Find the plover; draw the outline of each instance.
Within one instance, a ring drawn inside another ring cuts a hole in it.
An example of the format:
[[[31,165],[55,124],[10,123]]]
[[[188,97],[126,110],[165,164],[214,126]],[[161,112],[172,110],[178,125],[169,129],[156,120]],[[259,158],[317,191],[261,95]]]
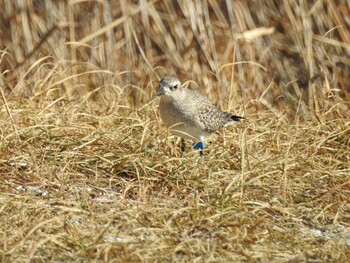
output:
[[[200,156],[203,157],[204,145],[204,138],[212,134],[218,130],[229,125],[239,121],[244,118],[220,110],[206,97],[196,91],[187,89],[181,87],[181,82],[177,78],[168,76],[160,80],[160,86],[159,91],[156,95],[161,97],[159,106],[161,119],[164,123],[174,135],[181,137],[181,145],[182,157],[185,150],[185,139],[200,140],[192,146],[196,150],[200,150]]]

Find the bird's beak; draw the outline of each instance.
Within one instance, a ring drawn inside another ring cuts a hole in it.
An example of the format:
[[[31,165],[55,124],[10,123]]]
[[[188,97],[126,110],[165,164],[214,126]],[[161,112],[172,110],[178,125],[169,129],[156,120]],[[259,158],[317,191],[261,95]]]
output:
[[[159,88],[161,89],[157,92],[159,93],[156,93],[156,96],[160,96],[165,94],[165,92],[164,88]]]

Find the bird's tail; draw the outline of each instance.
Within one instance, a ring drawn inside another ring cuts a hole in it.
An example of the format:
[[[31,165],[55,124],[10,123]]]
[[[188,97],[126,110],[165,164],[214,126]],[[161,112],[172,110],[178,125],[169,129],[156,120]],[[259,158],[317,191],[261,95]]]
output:
[[[225,120],[226,120],[226,122],[224,126],[225,126],[235,123],[233,122],[238,122],[242,119],[244,119],[244,117],[237,116],[227,112],[222,112],[223,115]]]
[[[238,122],[242,119],[244,119],[244,117],[237,116],[235,115],[231,115],[230,118],[233,122],[234,121]]]

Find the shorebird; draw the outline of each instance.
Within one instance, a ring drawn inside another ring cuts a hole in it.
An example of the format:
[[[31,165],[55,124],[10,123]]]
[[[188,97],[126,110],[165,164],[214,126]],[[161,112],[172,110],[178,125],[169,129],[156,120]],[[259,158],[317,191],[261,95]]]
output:
[[[204,141],[205,137],[210,135],[222,128],[240,121],[243,117],[237,116],[227,112],[222,111],[215,106],[208,98],[193,90],[186,89],[181,87],[181,82],[175,77],[168,76],[160,80],[160,86],[159,91],[156,95],[161,97],[159,106],[161,119],[168,128],[172,134],[181,137],[181,146],[182,156],[184,155],[185,149],[185,139],[200,140],[193,145],[193,149],[200,150],[200,156],[203,157],[204,145]]]

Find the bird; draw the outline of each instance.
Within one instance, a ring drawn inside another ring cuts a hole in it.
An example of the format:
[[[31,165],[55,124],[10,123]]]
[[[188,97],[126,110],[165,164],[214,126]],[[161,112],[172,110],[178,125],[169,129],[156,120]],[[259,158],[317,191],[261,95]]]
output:
[[[200,156],[203,157],[204,153],[204,138],[227,126],[238,122],[245,117],[243,117],[234,115],[228,112],[222,111],[211,102],[209,98],[194,90],[183,88],[179,79],[172,76],[167,76],[159,81],[159,91],[155,94],[160,97],[159,110],[161,119],[173,135],[181,137],[181,152],[183,158],[185,151],[185,139],[197,140],[198,142],[193,144],[193,149],[200,151]]]

